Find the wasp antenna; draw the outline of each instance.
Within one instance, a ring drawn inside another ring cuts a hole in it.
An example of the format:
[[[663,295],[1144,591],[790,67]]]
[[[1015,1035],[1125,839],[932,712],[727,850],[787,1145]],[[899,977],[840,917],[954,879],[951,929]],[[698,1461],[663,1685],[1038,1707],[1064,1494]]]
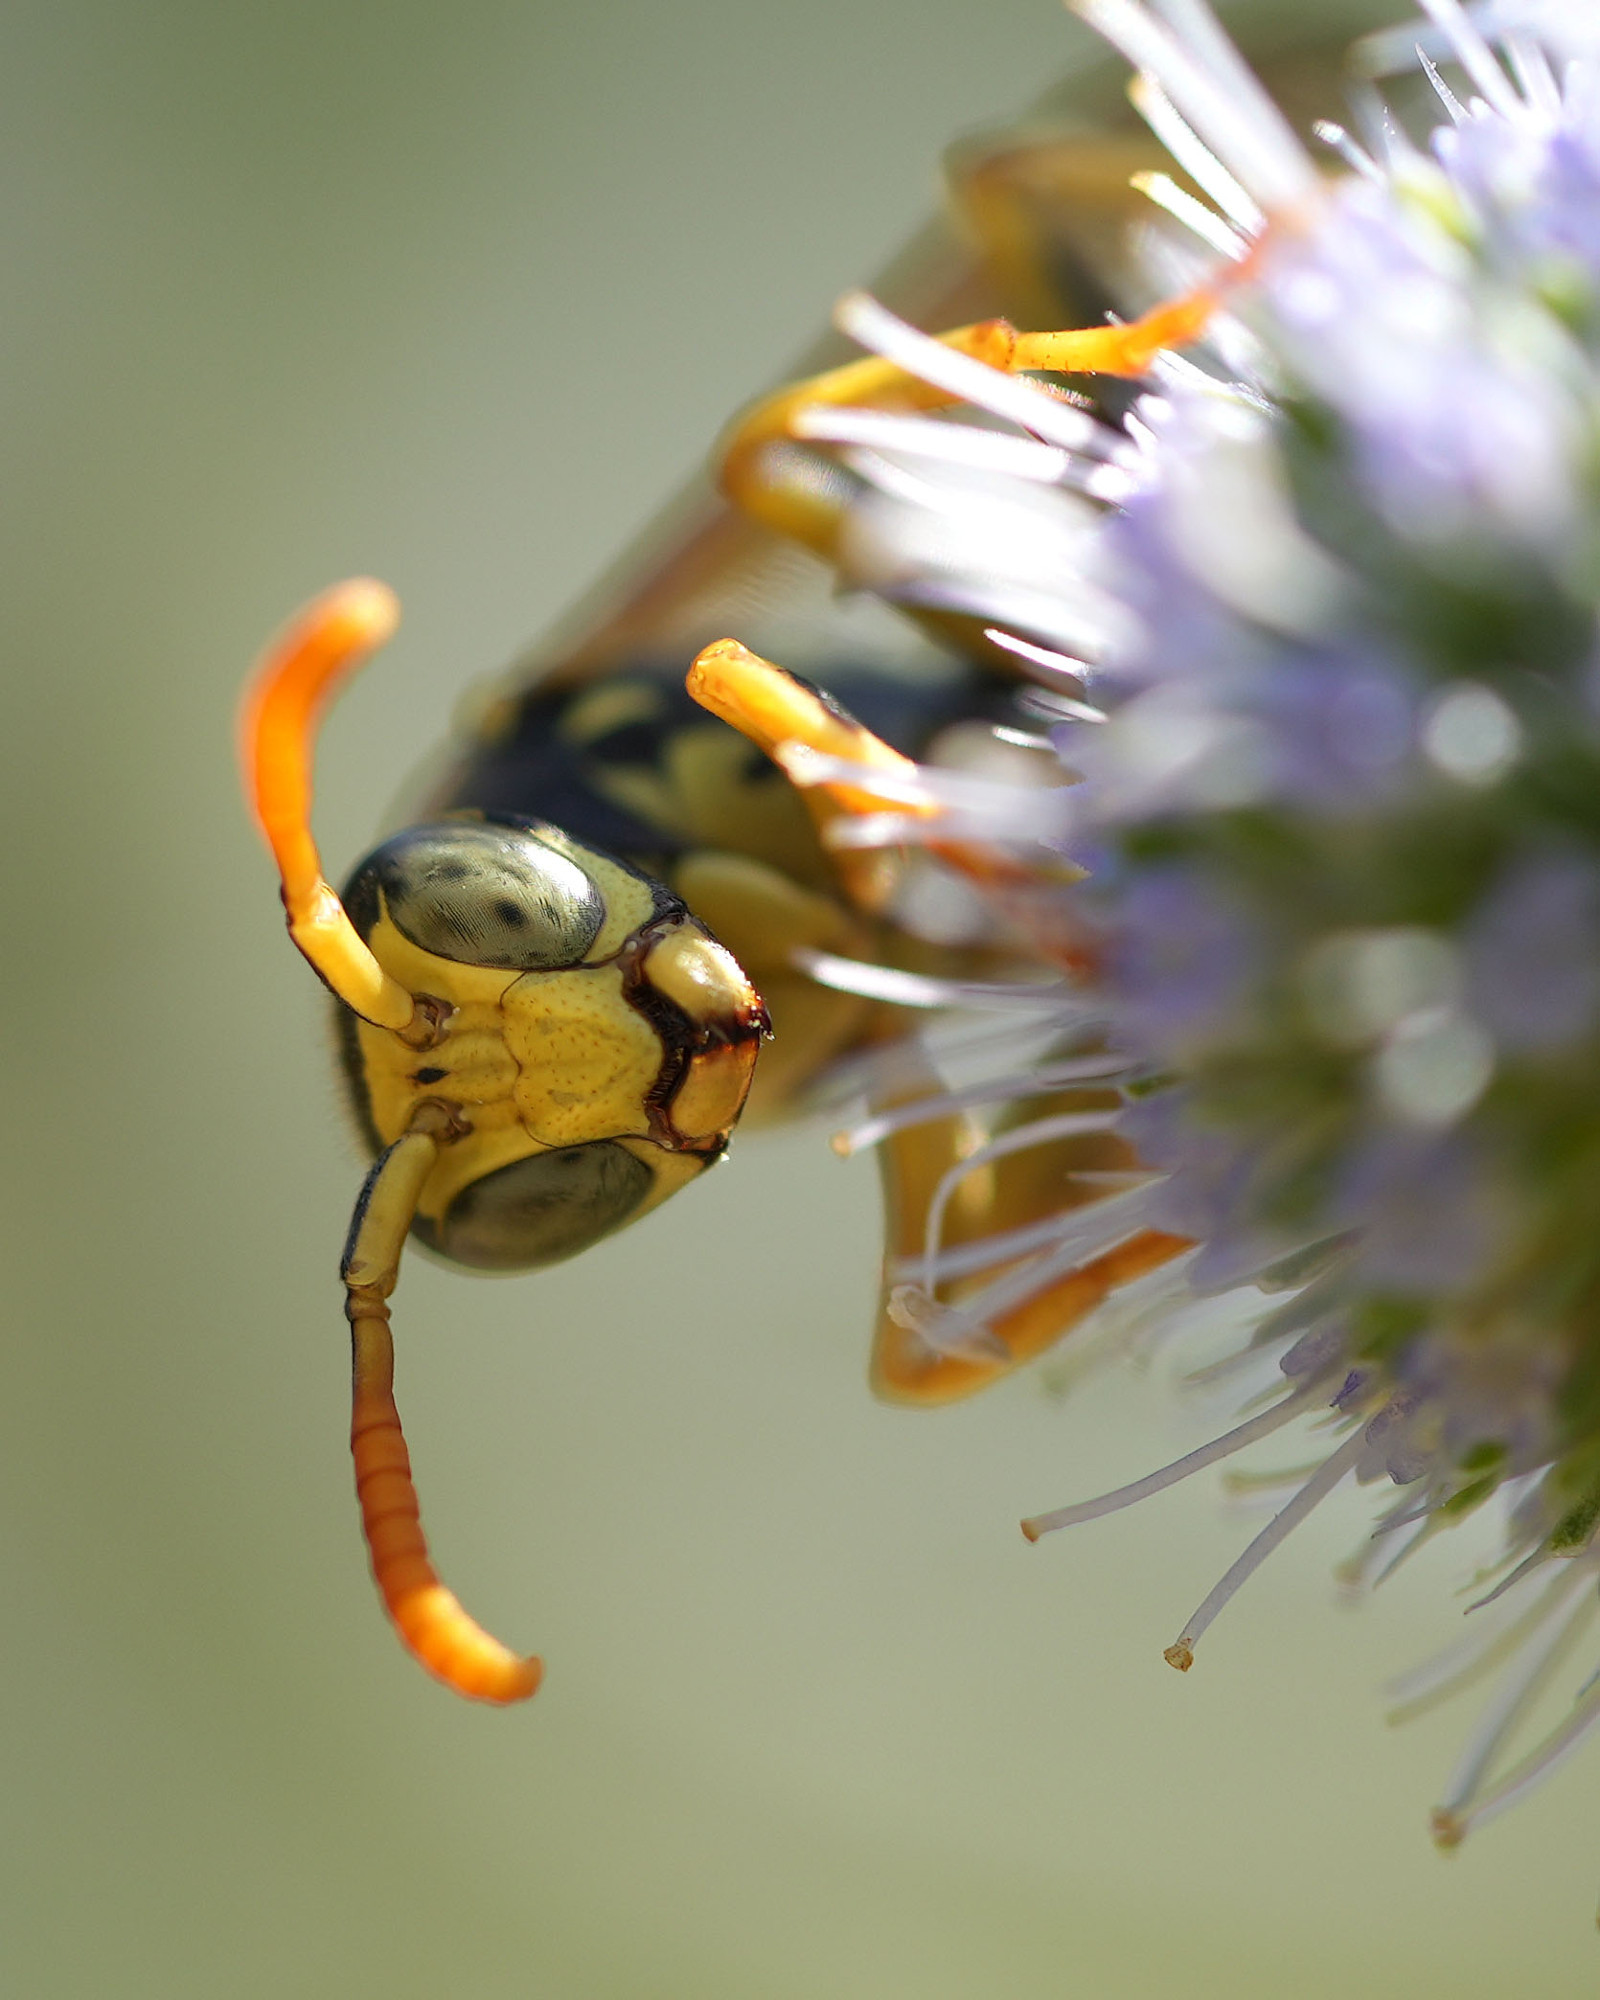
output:
[[[779,765],[800,791],[845,892],[857,906],[872,912],[883,908],[892,894],[899,868],[892,858],[835,844],[829,831],[842,820],[875,814],[883,800],[872,788],[875,777],[914,787],[918,767],[869,731],[835,701],[728,637],[703,648],[690,667],[686,685],[694,701],[738,730]],[[930,817],[934,807],[920,809]]]
[[[539,1688],[543,1661],[515,1654],[476,1623],[441,1581],[430,1560],[408,1453],[393,1392],[394,1355],[387,1300],[397,1280],[400,1254],[421,1190],[454,1123],[443,1105],[424,1104],[405,1133],[375,1161],[359,1196],[341,1271],[352,1340],[352,1450],[358,1499],[374,1577],[390,1617],[411,1655],[438,1679],[465,1697],[503,1705],[527,1699]]]
[[[415,1024],[419,1010],[411,994],[384,971],[352,925],[338,897],[324,877],[311,826],[313,744],[322,713],[340,682],[393,633],[399,618],[398,601],[385,584],[365,577],[340,583],[308,605],[263,655],[246,695],[241,731],[246,790],[279,869],[290,936],[327,985],[364,1020],[404,1034]]]
[[[783,669],[755,654],[735,639],[724,638],[704,648],[692,664],[687,681],[688,692],[702,706],[737,729],[781,765],[786,747],[796,743],[840,763],[862,767],[856,785],[845,781],[850,773],[824,780],[825,789],[838,805],[855,812],[875,811],[883,796],[870,788],[873,773],[884,773],[914,783],[918,767],[869,731],[838,704]]]
[[[835,868],[852,900],[870,912],[882,909],[892,893],[897,875],[892,861],[886,866],[874,851],[904,843],[919,821],[934,828],[947,810],[920,767],[879,738],[831,698],[729,637],[703,648],[690,667],[686,685],[693,700],[735,728],[773,759],[802,793]],[[1019,863],[993,846],[926,833],[916,836],[932,853],[978,882],[1002,888],[1028,888],[1040,879],[1037,862]],[[857,837],[840,821],[858,821]]]

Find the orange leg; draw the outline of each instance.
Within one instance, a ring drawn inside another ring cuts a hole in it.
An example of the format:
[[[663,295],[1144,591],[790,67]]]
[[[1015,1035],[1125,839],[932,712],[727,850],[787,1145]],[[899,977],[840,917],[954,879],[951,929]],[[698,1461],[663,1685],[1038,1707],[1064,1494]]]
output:
[[[756,404],[736,422],[722,448],[720,475],[724,491],[747,514],[832,560],[842,517],[837,504],[820,491],[770,475],[770,450],[791,441],[794,413],[810,404],[929,412],[957,400],[949,391],[924,381],[884,358],[871,356],[788,386]],[[938,335],[940,343],[1008,374],[1027,371],[1142,376],[1162,349],[1186,345],[1200,336],[1218,305],[1215,292],[1202,290],[1157,307],[1130,323],[1025,334],[1001,318],[983,321]]]
[[[1052,1348],[1113,1292],[1193,1247],[1187,1239],[1156,1231],[1144,1231],[1053,1280],[1023,1303],[985,1323],[996,1349],[992,1355],[976,1349],[947,1353],[885,1314],[880,1323],[872,1360],[872,1386],[883,1399],[928,1407],[962,1399]]]

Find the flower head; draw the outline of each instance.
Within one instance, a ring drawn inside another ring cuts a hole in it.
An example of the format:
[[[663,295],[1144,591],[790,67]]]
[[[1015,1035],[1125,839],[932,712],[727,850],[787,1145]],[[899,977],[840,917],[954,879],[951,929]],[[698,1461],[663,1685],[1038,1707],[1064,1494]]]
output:
[[[1555,1660],[1597,1603],[1600,1428],[1600,48],[1584,7],[1541,0],[1491,47],[1451,0],[1428,0],[1434,116],[1410,132],[1373,96],[1363,143],[1325,124],[1328,174],[1303,149],[1198,1],[1074,0],[1142,71],[1134,99],[1213,207],[1153,176],[1146,188],[1188,232],[1219,306],[1197,347],[1159,355],[1128,417],[1105,420],[970,364],[962,385],[993,427],[880,420],[843,558],[892,600],[978,616],[1038,683],[1031,705],[1075,783],[1039,844],[1086,867],[1081,885],[1041,879],[1036,896],[1089,974],[1061,1033],[1115,1061],[1116,1123],[1147,1171],[1070,1210],[1032,1248],[1036,1284],[1134,1229],[1163,1229],[1195,1247],[1144,1282],[1159,1313],[1186,1298],[1224,1296],[1236,1311],[1241,1381],[1279,1392],[1222,1439],[1123,1491],[1034,1520],[1032,1535],[1123,1506],[1295,1420],[1321,1413],[1326,1456],[1188,1621],[1167,1657],[1186,1669],[1206,1626],[1265,1555],[1347,1474],[1390,1496],[1357,1570],[1374,1579],[1432,1533],[1502,1496],[1506,1560],[1464,1651],[1408,1688],[1407,1698],[1514,1657],[1435,1818],[1444,1843],[1510,1802],[1600,1719],[1600,1676],[1552,1736],[1507,1770],[1517,1728]],[[941,1318],[936,1286],[955,1270],[932,1243],[902,1309],[931,1338],[983,1339],[983,1299]],[[915,371],[949,369],[948,355],[857,300],[841,323]],[[997,794],[987,825],[998,840],[1025,838],[1014,803]],[[969,786],[958,803],[964,826],[985,826],[985,802]]]

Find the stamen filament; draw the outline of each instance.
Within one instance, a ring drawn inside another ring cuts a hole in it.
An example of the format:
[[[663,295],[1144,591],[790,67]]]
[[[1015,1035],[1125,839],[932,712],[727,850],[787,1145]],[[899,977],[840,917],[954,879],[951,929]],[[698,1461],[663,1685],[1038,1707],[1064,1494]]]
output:
[[[1213,1588],[1164,1655],[1170,1665],[1185,1673],[1192,1666],[1195,1647],[1211,1623],[1248,1578],[1358,1463],[1366,1444],[1363,1428],[1358,1430],[1327,1459],[1319,1471],[1269,1523]]]
[[[1045,1534],[1118,1512],[1184,1480],[1278,1430],[1314,1406],[1319,1382],[1297,1390],[1275,1405],[1180,1458],[1130,1484],[1084,1501],[1032,1517],[1021,1522],[1022,1532],[1029,1541],[1037,1541]]]
[[[1127,91],[1131,102],[1175,163],[1209,196],[1238,228],[1253,237],[1265,227],[1263,211],[1182,116],[1155,77],[1147,71],[1136,74]]]
[[[790,962],[820,983],[833,989],[913,1007],[936,1009],[955,1007],[974,1009],[1032,1007],[1058,1009],[1069,989],[1065,983],[1053,980],[989,982],[947,980],[852,959],[801,945],[790,952]]]
[[[1120,1107],[1107,1111],[1064,1113],[1040,1119],[1002,1134],[946,1169],[935,1188],[926,1217],[922,1280],[924,1290],[933,1296],[939,1282],[937,1272],[945,1218],[952,1197],[966,1175],[1011,1154],[1063,1138],[1113,1130],[1121,1114]]]
[[[1514,1806],[1571,1755],[1600,1720],[1600,1687],[1595,1687],[1573,1710],[1566,1720],[1496,1786],[1467,1811],[1454,1814],[1443,1808],[1435,1811],[1432,1822],[1435,1841],[1443,1848],[1457,1847],[1469,1831]]]
[[[1165,173],[1151,172],[1134,175],[1130,184],[1211,248],[1232,261],[1241,261],[1248,254],[1249,242],[1211,208],[1180,187]]]
[[[861,446],[990,471],[1043,484],[1056,484],[1066,478],[1074,467],[1071,455],[1060,448],[968,425],[859,408],[821,405],[801,408],[791,420],[791,433],[804,440]]]
[[[852,1157],[895,1133],[977,1105],[1042,1094],[1076,1083],[1109,1079],[1125,1073],[1129,1066],[1126,1057],[1107,1053],[1064,1061],[1039,1069],[996,1078],[960,1090],[932,1094],[886,1110],[835,1135],[830,1145],[842,1157]],[[1115,1111],[1096,1115],[1114,1123]]]
[[[1483,1713],[1446,1784],[1437,1811],[1453,1819],[1468,1807],[1498,1753],[1598,1607],[1591,1587],[1563,1616],[1550,1618],[1547,1629],[1531,1640]]]
[[[1523,1645],[1554,1613],[1579,1580],[1569,1565],[1556,1565],[1556,1573],[1530,1605],[1496,1625],[1486,1620],[1468,1627],[1466,1634],[1406,1673],[1391,1680],[1386,1690],[1395,1704],[1385,1718],[1398,1726],[1458,1693],[1521,1651]]]
[[[1456,0],[1419,0],[1420,5],[1447,38],[1458,61],[1489,104],[1504,117],[1515,121],[1523,109],[1523,105],[1485,40]]]

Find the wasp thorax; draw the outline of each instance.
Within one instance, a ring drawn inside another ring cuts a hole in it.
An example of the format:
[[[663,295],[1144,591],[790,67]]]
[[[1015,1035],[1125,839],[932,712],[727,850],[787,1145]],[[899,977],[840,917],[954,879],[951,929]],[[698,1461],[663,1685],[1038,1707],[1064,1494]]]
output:
[[[760,999],[735,961],[665,889],[630,867],[545,825],[474,819],[423,825],[391,839],[361,863],[344,896],[351,920],[385,973],[440,1012],[442,1030],[426,1049],[355,1015],[344,1015],[345,1067],[357,1108],[376,1147],[390,1145],[429,1104],[449,1110],[450,1127],[416,1205],[414,1234],[435,1252],[477,1269],[520,1270],[572,1255],[670,1194],[720,1154],[743,1103],[766,1018]]]

